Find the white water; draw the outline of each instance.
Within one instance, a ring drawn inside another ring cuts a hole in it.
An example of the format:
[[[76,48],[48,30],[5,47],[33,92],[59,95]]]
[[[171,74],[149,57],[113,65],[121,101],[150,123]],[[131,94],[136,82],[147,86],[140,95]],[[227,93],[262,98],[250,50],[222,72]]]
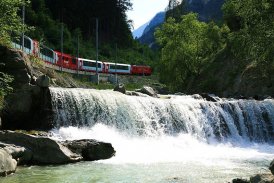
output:
[[[83,89],[73,89],[51,88],[52,104],[55,111],[55,128],[52,132],[52,138],[60,140],[87,139],[94,139],[111,143],[116,151],[116,155],[111,159],[95,162],[87,162],[57,167],[52,166],[23,168],[18,170],[15,175],[4,180],[4,183],[14,183],[25,182],[34,183],[38,182],[53,183],[93,182],[146,183],[215,183],[230,182],[234,178],[247,178],[255,174],[269,172],[267,168],[274,157],[274,100],[259,101],[247,100],[230,100],[222,99],[218,102],[209,102],[202,99],[195,99],[191,96],[171,96],[171,99],[157,99],[149,97],[142,97],[128,96],[112,91],[102,91]]]
[[[99,123],[119,129],[122,132],[131,135],[146,137],[151,137],[172,136],[184,133],[196,138],[200,141],[204,141],[211,142],[215,140],[222,142],[274,142],[274,100],[257,101],[253,100],[221,100],[218,102],[209,102],[202,99],[195,99],[191,96],[170,96],[172,99],[158,99],[150,97],[146,97],[126,96],[118,92],[110,91],[102,91],[86,89],[73,89],[51,88],[52,102],[56,114],[54,122],[57,128],[70,126],[83,127],[92,127]]]
[[[116,151],[116,155],[111,159],[97,162],[107,170],[115,168],[111,179],[121,182],[227,182],[236,177],[247,177],[257,173],[266,172],[270,162],[274,157],[274,100],[259,101],[249,100],[233,100],[221,99],[217,102],[209,102],[202,99],[196,99],[192,96],[170,96],[170,99],[159,99],[148,97],[127,96],[117,92],[82,89],[69,89],[51,88],[52,102],[56,115],[55,122],[56,128],[53,132],[53,138],[61,140],[88,139],[95,139],[111,143]],[[104,174],[102,180],[108,182],[105,178],[109,174]]]
[[[269,172],[268,167],[271,161],[274,157],[274,146],[269,144],[246,142],[221,143],[212,141],[210,144],[204,141],[200,141],[194,136],[182,133],[175,136],[167,135],[161,135],[156,137],[131,135],[123,132],[119,129],[102,124],[97,124],[92,127],[63,127],[53,130],[53,138],[61,140],[88,139],[95,139],[111,143],[116,151],[116,155],[111,159],[90,163],[75,165],[72,167],[66,167],[67,176],[62,182],[72,182],[72,178],[76,176],[80,182],[95,182],[150,183],[228,183],[234,178],[247,178],[256,174]]]
[[[102,124],[98,124],[90,128],[80,128],[74,127],[62,128],[53,131],[53,138],[61,140],[94,139],[112,143],[112,144],[116,151],[116,156],[108,160],[102,161],[103,163],[120,164],[125,164],[129,163],[136,164],[170,163],[174,162],[179,163],[198,163],[207,166],[213,166],[232,167],[241,161],[253,161],[270,160],[273,158],[274,146],[266,144],[247,143],[243,144],[219,143],[213,143],[209,144],[198,140],[194,137],[188,134],[180,134],[176,136],[170,136],[166,135],[155,137],[143,137],[129,136],[128,134],[124,134],[115,129]]]

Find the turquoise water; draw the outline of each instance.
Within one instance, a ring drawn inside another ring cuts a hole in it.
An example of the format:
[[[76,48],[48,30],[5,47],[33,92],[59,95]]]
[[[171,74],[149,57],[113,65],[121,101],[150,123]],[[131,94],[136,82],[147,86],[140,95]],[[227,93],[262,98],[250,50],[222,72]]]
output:
[[[236,100],[218,99],[220,102],[209,102],[202,99],[196,99],[192,96],[169,96],[172,98],[166,100],[147,97],[126,96],[118,92],[81,89],[73,89],[51,88],[52,102],[56,114],[55,119],[56,129],[52,131],[52,138],[59,140],[94,139],[111,143],[116,151],[116,156],[108,160],[95,162],[87,162],[58,166],[43,166],[19,167],[14,175],[4,178],[0,178],[0,182],[7,183],[108,183],[228,183],[234,178],[246,178],[255,174],[269,172],[268,167],[274,156],[273,136],[274,132],[274,100],[259,101],[247,100]]]
[[[56,139],[80,139],[85,138],[96,139],[112,143],[116,151],[116,156],[108,160],[93,162],[82,162],[74,164],[55,166],[43,166],[19,167],[14,175],[11,175],[6,178],[0,178],[0,182],[7,183],[72,183],[76,182],[83,183],[167,183],[225,183],[229,182],[234,178],[246,178],[255,174],[260,173],[268,172],[267,168],[274,157],[274,146],[267,144],[258,144],[214,143],[210,144],[201,141],[187,134],[182,134],[178,136],[144,137],[129,136],[120,132],[113,128],[98,124],[91,128],[76,128],[74,127],[62,128],[53,132]]]
[[[0,182],[7,183],[52,183],[72,183],[76,182],[87,183],[99,182],[106,183],[119,182],[124,183],[129,183],[133,182],[140,183],[146,182],[147,183],[189,183],[202,182],[215,183],[228,182],[237,177],[244,177],[252,175],[256,173],[261,173],[267,171],[262,168],[267,165],[268,161],[262,161],[260,162],[235,162],[234,166],[229,168],[220,166],[205,166],[201,164],[189,163],[167,163],[145,164],[124,164],[120,165],[116,164],[108,164],[96,162],[85,162],[61,166],[51,166],[41,167],[35,166],[18,168],[16,174],[0,179]]]

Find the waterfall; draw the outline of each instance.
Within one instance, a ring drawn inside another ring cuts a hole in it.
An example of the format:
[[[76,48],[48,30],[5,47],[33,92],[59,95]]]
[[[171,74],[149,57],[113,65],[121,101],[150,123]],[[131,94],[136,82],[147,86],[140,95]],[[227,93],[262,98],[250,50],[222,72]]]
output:
[[[169,135],[188,134],[200,140],[206,141],[215,140],[223,142],[231,140],[235,141],[268,142],[274,142],[274,99],[267,99],[263,101],[247,100],[221,99],[217,102],[211,102],[200,99],[196,99],[192,96],[172,96],[168,99],[161,99],[149,97],[128,96],[121,93],[108,90],[78,89],[50,88],[53,109],[55,114],[54,121],[56,128],[73,126],[78,127],[91,127],[97,124],[103,124],[127,133],[131,135],[152,137],[156,136]]]

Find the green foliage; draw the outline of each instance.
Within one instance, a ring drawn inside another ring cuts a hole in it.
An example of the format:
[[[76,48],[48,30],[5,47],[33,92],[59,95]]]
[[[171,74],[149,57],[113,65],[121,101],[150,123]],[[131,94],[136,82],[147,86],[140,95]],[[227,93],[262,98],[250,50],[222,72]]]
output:
[[[17,33],[23,30],[23,26],[20,18],[17,13],[19,11],[23,4],[22,0],[1,0],[0,3],[0,44],[7,45],[9,45],[11,40],[11,38],[10,36],[12,31]]]
[[[228,25],[233,31],[229,36],[230,40],[231,50],[234,56],[238,59],[244,64],[250,64],[253,62],[261,68],[262,74],[268,73],[273,69],[274,65],[274,59],[273,55],[274,51],[274,0],[244,0],[240,1],[234,0],[229,0],[223,5],[224,17]]]
[[[197,14],[190,13],[190,14],[182,16],[181,21],[177,23],[174,18],[169,18],[162,28],[157,30],[155,34],[157,42],[162,46],[161,71],[160,76],[161,80],[169,86],[173,90],[181,90],[185,89],[187,84],[187,80],[194,76],[198,76],[205,67],[213,61],[215,56],[225,45],[225,38],[229,31],[228,27],[224,26],[220,28],[212,22],[206,23],[198,21]]]
[[[10,87],[10,83],[13,81],[13,77],[4,73],[0,72],[0,111],[4,106],[4,96],[8,94],[14,90],[12,89],[14,88]]]
[[[134,40],[133,39],[130,31],[131,21],[126,19],[126,11],[130,10],[132,5],[130,0],[91,0],[83,2],[82,0],[32,0],[30,5],[26,11],[26,20],[28,24],[36,27],[36,29],[30,32],[29,36],[56,50],[61,50],[61,22],[63,22],[64,28],[64,52],[69,53],[73,55],[77,55],[77,44],[79,40],[79,56],[83,58],[95,59],[96,57],[95,40],[96,32],[95,21],[97,17],[99,20],[99,59],[115,62],[115,60],[121,63],[144,64],[150,64],[154,58],[154,55],[149,48],[141,45]],[[116,59],[116,43],[118,47]]]
[[[0,87],[1,85],[0,92],[0,96],[4,96],[11,92],[12,92],[13,89],[11,88],[9,84],[13,81],[13,77],[2,72],[0,72]]]

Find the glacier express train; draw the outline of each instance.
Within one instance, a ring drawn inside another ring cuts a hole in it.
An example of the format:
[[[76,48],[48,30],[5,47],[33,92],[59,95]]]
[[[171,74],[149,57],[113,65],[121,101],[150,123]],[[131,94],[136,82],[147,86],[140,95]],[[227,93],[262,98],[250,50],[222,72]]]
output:
[[[96,61],[84,58],[78,58],[73,56],[69,54],[59,52],[39,43],[39,42],[28,37],[24,35],[24,52],[31,55],[38,57],[44,61],[50,64],[56,65],[60,67],[69,69],[73,70],[77,70],[89,72],[96,72]],[[152,70],[150,66],[144,66],[125,64],[108,62],[106,61],[98,61],[98,72],[101,73],[117,74],[132,75],[144,75],[148,76],[152,74]],[[13,47],[18,49],[22,49],[22,39],[13,42]]]

